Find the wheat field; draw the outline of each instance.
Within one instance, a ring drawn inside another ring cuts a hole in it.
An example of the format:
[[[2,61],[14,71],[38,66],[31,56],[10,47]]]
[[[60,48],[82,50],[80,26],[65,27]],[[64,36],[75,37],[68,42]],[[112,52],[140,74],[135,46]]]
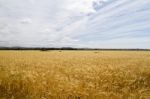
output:
[[[0,51],[0,99],[150,99],[150,52],[142,51]]]

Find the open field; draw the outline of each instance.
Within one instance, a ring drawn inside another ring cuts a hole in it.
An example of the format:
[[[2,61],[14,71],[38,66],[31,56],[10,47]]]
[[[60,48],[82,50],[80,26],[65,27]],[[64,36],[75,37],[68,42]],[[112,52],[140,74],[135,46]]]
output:
[[[0,51],[0,99],[150,99],[150,51],[141,51]]]

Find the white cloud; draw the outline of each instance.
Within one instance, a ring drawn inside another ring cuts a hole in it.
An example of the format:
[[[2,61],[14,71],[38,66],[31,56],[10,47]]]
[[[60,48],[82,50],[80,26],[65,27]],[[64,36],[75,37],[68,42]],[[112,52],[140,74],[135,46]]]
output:
[[[97,1],[95,0],[70,0],[66,1],[68,2],[67,6],[66,6],[68,10],[77,11],[75,12],[82,13],[87,13],[85,14],[95,12],[95,10],[94,10],[92,5],[93,1]]]
[[[21,23],[24,24],[31,24],[32,22],[33,21],[29,18],[23,18],[22,20],[21,18]]]
[[[51,47],[56,46],[72,46],[77,47],[81,46],[94,47],[137,47],[141,47],[150,48],[148,44],[150,42],[148,38],[150,38],[149,32],[150,32],[149,26],[150,22],[149,18],[150,16],[150,6],[149,8],[150,1],[146,0],[145,1],[137,0],[77,0],[19,0],[0,0],[0,46],[47,46]],[[129,44],[125,43],[127,39],[130,43]]]

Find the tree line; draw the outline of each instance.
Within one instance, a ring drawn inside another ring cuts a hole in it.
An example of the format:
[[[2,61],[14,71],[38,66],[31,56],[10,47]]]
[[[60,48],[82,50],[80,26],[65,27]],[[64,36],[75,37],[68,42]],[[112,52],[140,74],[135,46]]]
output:
[[[49,47],[0,47],[0,50],[38,50],[42,51],[55,50],[107,50],[105,51],[109,50],[108,51],[110,50],[119,51],[123,50],[122,51],[126,50],[129,51],[142,51],[140,50],[145,51],[150,51],[150,49],[141,49],[137,48],[133,49],[126,49],[128,48],[124,49],[119,48],[121,49],[116,48],[118,49],[114,48],[106,48],[108,49],[104,48],[80,48],[66,47],[54,48],[56,47],[47,48]]]

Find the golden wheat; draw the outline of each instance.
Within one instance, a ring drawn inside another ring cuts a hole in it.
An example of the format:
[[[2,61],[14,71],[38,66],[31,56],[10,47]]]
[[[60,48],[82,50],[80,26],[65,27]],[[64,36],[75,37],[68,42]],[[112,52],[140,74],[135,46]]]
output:
[[[60,51],[48,51],[44,52],[38,51],[0,51],[0,99],[150,99],[150,52],[138,51]]]

